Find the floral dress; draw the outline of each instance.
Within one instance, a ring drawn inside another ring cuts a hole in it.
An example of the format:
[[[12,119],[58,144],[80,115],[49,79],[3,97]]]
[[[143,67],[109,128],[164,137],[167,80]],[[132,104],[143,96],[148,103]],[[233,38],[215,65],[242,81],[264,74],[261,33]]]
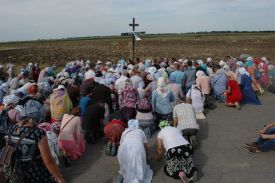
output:
[[[18,154],[17,154],[21,163],[22,169],[24,172],[25,178],[24,176],[24,181],[30,183],[50,183],[55,182],[52,176],[44,164],[38,147],[38,144],[41,139],[46,136],[46,134],[43,130],[38,128],[34,128],[27,136],[27,137],[23,139],[19,147],[18,148]],[[18,140],[30,127],[19,127],[18,125],[14,125],[13,127],[12,125],[12,130],[11,139],[12,143],[16,144]],[[18,128],[20,128],[18,133],[17,131]],[[7,135],[6,138],[7,140]]]

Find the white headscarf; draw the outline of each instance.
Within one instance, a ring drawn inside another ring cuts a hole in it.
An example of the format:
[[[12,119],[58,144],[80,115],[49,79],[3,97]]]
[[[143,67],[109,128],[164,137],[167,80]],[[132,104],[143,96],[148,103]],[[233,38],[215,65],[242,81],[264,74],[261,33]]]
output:
[[[4,83],[0,86],[0,90],[4,92],[4,93],[8,93],[9,89],[9,85],[7,83]]]
[[[19,99],[16,95],[12,94],[14,95],[5,96],[3,99],[3,103],[5,107],[9,105],[10,104],[17,104],[19,100]]]
[[[138,120],[134,119],[130,119],[128,122],[128,128],[131,130],[135,130],[139,128],[139,124]]]
[[[157,92],[164,97],[166,97],[168,95],[169,91],[167,84],[167,82],[165,78],[164,77],[160,77],[158,80],[158,84],[157,82],[158,87],[157,88]]]
[[[196,77],[198,78],[206,75],[205,74],[203,71],[200,70],[196,72]]]
[[[247,76],[251,76],[249,74],[244,67],[243,67],[239,69],[239,73],[242,75],[246,74]]]

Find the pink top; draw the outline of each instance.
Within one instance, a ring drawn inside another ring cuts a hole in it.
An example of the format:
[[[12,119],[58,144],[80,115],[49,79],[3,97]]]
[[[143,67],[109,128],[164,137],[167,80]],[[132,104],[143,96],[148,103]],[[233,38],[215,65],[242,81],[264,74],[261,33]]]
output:
[[[209,77],[207,76],[200,76],[202,77],[198,77],[196,80],[197,87],[198,86],[199,86],[202,92],[202,94],[210,94],[210,86]]]
[[[82,132],[81,121],[80,117],[67,114],[64,114],[61,124],[60,131],[63,127],[63,129],[60,133],[58,137],[58,140],[70,140],[68,141],[74,140],[72,141],[76,140],[78,143],[79,139],[73,139],[73,138],[78,136]],[[65,125],[68,121],[68,123],[65,127]]]

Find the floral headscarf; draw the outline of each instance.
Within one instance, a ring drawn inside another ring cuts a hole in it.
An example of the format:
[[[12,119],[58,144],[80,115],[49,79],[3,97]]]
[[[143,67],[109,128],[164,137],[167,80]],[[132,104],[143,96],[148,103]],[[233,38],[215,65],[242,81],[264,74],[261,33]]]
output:
[[[159,123],[159,128],[163,129],[164,128],[170,126],[171,126],[170,122],[166,120],[164,120]]]

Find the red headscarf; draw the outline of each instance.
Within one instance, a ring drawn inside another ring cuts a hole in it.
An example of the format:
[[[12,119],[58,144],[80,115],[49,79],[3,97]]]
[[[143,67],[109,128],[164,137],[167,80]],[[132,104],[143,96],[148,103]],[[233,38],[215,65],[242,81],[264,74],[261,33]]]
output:
[[[261,63],[261,59],[260,58],[256,58],[253,60],[255,65],[259,65]]]
[[[29,94],[35,95],[38,91],[38,85],[34,84],[30,86],[28,90]]]

